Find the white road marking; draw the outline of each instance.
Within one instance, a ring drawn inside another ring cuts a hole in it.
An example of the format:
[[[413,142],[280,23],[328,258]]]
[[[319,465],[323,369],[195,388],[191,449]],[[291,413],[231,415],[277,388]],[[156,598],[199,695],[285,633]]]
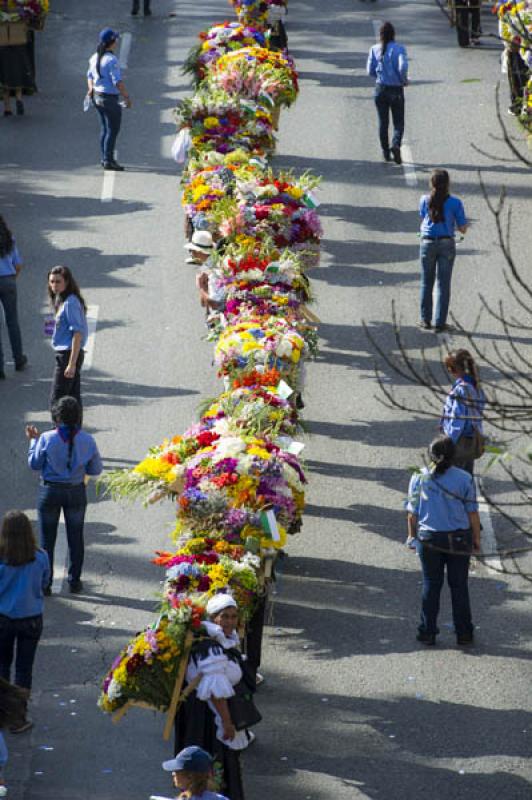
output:
[[[95,342],[96,329],[97,325],[99,309],[99,305],[90,305],[87,309],[88,338],[85,350],[85,354],[83,366],[83,372],[87,372],[92,366]]]
[[[128,66],[128,62],[132,41],[132,34],[128,32],[122,35],[120,41],[119,64],[122,69],[126,69]]]
[[[383,25],[383,21],[378,19],[372,19],[372,24],[374,31],[375,36],[377,41],[379,41],[380,37],[380,29]]]
[[[104,171],[102,188],[101,193],[101,203],[110,202],[113,200],[113,195],[116,171],[108,171]]]
[[[475,479],[479,509],[479,515],[482,526],[481,537],[482,550],[495,554],[483,559],[486,565],[496,570],[502,571],[503,567],[500,557],[496,555],[497,549],[497,543],[492,522],[489,505],[483,497],[480,489],[480,485],[478,477]]]
[[[407,143],[403,142],[401,149],[402,163],[403,171],[407,185],[413,187],[417,186],[417,177],[411,149]]]
[[[61,513],[61,519],[59,525],[54,556],[54,576],[52,586],[52,590],[54,594],[61,592],[64,583],[67,577],[68,563],[68,548],[63,513]]]

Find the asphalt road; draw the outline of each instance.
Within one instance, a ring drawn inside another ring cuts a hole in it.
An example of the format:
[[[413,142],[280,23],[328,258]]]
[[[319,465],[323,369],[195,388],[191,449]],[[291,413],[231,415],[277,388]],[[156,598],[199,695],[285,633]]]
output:
[[[372,349],[361,327],[364,319],[387,349],[394,349],[389,308],[395,299],[408,347],[438,361],[437,340],[416,330],[418,281],[417,201],[434,166],[445,166],[475,223],[460,249],[453,281],[452,309],[464,321],[474,318],[481,289],[492,302],[505,294],[493,228],[479,189],[478,166],[492,196],[503,182],[508,188],[523,254],[530,251],[530,178],[523,166],[480,156],[470,143],[504,156],[493,110],[494,84],[500,76],[496,46],[460,51],[443,15],[432,2],[291,2],[287,30],[303,83],[297,105],[282,115],[277,165],[322,173],[321,208],[325,230],[323,265],[312,274],[321,324],[322,353],[308,371],[305,417],[311,430],[305,453],[311,476],[305,527],[291,542],[274,598],[263,666],[267,680],[258,697],[264,716],[255,745],[243,758],[249,800],[338,800],[418,798],[437,800],[524,800],[531,796],[530,587],[525,581],[477,566],[470,583],[479,644],[467,653],[454,647],[448,598],[444,597],[440,646],[427,652],[414,641],[420,586],[417,561],[403,546],[405,527],[402,508],[410,464],[418,463],[436,423],[385,409],[376,400]],[[173,130],[171,107],[188,89],[179,67],[197,32],[230,15],[222,0],[198,3],[155,0],[153,19],[129,19],[127,0],[88,4],[80,0],[55,0],[47,29],[37,36],[39,96],[27,101],[27,117],[0,121],[1,206],[27,263],[19,288],[24,341],[31,365],[26,373],[10,373],[0,389],[0,513],[15,506],[33,513],[37,483],[25,465],[24,422],[48,425],[46,408],[53,357],[42,332],[47,269],[57,263],[70,265],[98,316],[92,364],[83,377],[86,428],[96,436],[107,468],[135,463],[148,446],[190,425],[200,399],[219,392],[191,273],[184,263],[178,175],[167,155]],[[172,521],[171,505],[143,509],[92,499],[87,521],[86,593],[72,599],[64,590],[46,602],[45,632],[36,661],[32,734],[10,739],[9,796],[18,800],[127,800],[172,792],[159,766],[172,749],[162,741],[162,719],[137,709],[116,726],[95,707],[99,680],[128,637],[151,619],[159,572],[149,561],[151,551],[166,544]],[[82,112],[85,68],[99,30],[107,24],[133,35],[126,80],[134,103],[119,138],[119,158],[129,169],[115,178],[111,202],[101,202],[103,179],[98,165],[97,117]],[[370,83],[364,73],[376,22],[391,17],[411,56],[412,85],[407,90],[407,141],[414,167],[406,170],[381,163]],[[487,319],[479,332],[488,344],[500,338]],[[494,29],[486,10],[486,29]]]

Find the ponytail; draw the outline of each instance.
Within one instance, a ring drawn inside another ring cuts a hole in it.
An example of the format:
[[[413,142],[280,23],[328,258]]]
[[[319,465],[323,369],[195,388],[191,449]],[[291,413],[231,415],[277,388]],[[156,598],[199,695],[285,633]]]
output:
[[[62,425],[68,429],[68,444],[67,467],[71,471],[75,437],[81,425],[81,408],[78,402],[74,397],[68,396],[64,396],[52,407],[52,417],[56,425]]]
[[[433,440],[429,448],[429,456],[431,460],[435,465],[432,471],[432,475],[442,475],[452,466],[455,453],[455,445],[450,437],[440,436]]]
[[[72,467],[72,460],[74,443],[74,439],[78,429],[78,426],[70,425],[68,427],[68,446],[67,465],[67,469],[70,471]]]
[[[109,43],[100,42],[97,47],[96,51],[97,55],[96,66],[95,65],[96,72],[99,78],[101,78],[101,74],[100,70],[101,62],[103,55],[107,52]]]
[[[444,205],[449,195],[449,173],[445,170],[438,169],[433,171],[430,179],[431,191],[428,205],[430,218],[433,223],[439,223],[444,222]]]
[[[465,349],[459,349],[448,354],[444,361],[445,367],[450,371],[456,373],[460,372],[470,377],[476,389],[480,388],[480,377],[478,368],[470,352]]]
[[[381,27],[379,32],[379,36],[381,44],[381,59],[383,59],[386,51],[387,46],[390,42],[394,41],[395,35],[395,30],[393,26],[390,22],[385,22]]]

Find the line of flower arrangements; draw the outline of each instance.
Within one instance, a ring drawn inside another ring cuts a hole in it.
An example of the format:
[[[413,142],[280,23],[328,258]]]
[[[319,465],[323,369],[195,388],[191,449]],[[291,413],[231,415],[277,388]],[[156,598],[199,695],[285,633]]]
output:
[[[264,562],[301,526],[306,478],[298,456],[302,447],[295,439],[301,429],[295,400],[302,390],[302,362],[317,351],[317,333],[307,306],[311,299],[306,269],[318,263],[321,229],[312,192],[320,181],[307,173],[296,178],[290,171],[273,171],[266,158],[274,151],[273,123],[280,106],[288,106],[298,97],[297,75],[288,54],[270,51],[264,25],[267,1],[234,2],[239,22],[225,22],[200,35],[200,45],[191,51],[186,67],[196,80],[195,96],[182,102],[177,110],[178,128],[189,128],[193,147],[182,177],[184,211],[196,229],[208,227],[220,243],[212,272],[216,297],[223,297],[223,310],[212,325],[209,338],[215,342],[215,363],[226,388],[217,399],[205,402],[199,421],[181,435],[166,439],[131,470],[119,470],[105,476],[106,489],[116,498],[140,498],[149,503],[168,497],[176,501],[177,515],[172,552],[159,552],[154,562],[167,570],[159,616],[152,626],[138,634],[115,659],[103,683],[99,704],[104,711],[114,712],[129,701],[146,703],[162,711],[168,708],[182,658],[187,631],[200,627],[208,598],[218,592],[231,592],[238,603],[244,624],[252,617],[263,582]]]
[[[49,0],[8,0],[8,3],[2,1],[0,9],[0,24],[19,22],[23,22],[31,27],[40,28],[44,26],[44,22],[49,9]]]

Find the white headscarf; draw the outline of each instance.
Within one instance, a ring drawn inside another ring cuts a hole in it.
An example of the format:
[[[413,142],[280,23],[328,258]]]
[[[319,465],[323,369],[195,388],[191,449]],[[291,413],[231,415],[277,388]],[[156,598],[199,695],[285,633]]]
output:
[[[206,607],[207,615],[211,617],[215,616],[225,609],[231,607],[238,608],[237,603],[231,595],[226,593],[219,593],[210,598]]]

